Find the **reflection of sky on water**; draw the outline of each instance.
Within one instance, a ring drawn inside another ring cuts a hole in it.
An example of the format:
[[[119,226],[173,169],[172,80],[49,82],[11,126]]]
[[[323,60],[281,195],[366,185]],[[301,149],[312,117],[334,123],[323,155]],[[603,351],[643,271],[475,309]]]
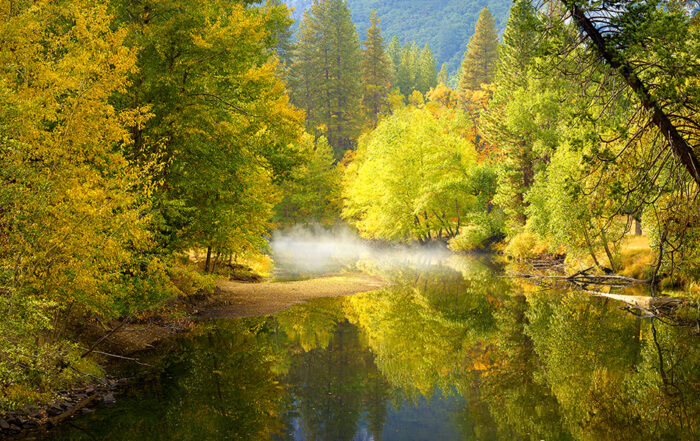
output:
[[[455,394],[445,397],[437,390],[429,401],[421,395],[415,402],[403,401],[397,410],[391,403],[387,402],[387,417],[382,434],[382,441],[462,441],[464,437],[452,423],[454,419],[453,415],[463,409],[465,399]],[[369,428],[368,413],[364,411],[357,425],[357,430],[351,441],[376,441]],[[305,432],[301,418],[293,418],[293,441],[308,441]]]
[[[358,423],[358,428],[356,433],[350,441],[375,441],[373,436],[368,429],[366,419],[364,414],[362,418]],[[301,418],[295,418],[293,424],[294,429],[293,436],[294,441],[306,441],[305,431],[303,425]]]
[[[464,399],[456,395],[445,397],[437,394],[429,401],[421,395],[415,404],[404,403],[399,410],[395,410],[392,405],[383,431],[383,441],[430,441],[434,440],[449,441],[463,440],[463,436],[452,423],[454,420],[453,415],[463,407]]]

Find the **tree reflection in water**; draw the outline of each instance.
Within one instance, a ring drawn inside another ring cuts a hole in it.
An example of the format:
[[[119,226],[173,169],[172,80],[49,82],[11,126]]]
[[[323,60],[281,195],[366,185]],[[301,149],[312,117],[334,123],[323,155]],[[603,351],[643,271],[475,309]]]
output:
[[[342,298],[320,299],[267,318],[220,320],[201,326],[198,334],[168,343],[152,361],[158,367],[129,389],[114,408],[105,408],[74,423],[79,429],[65,428],[50,434],[51,439],[172,440],[297,440],[320,441],[381,440],[696,440],[700,403],[700,356],[694,330],[648,322],[626,315],[614,302],[573,293],[536,290],[496,276],[501,270],[486,261],[452,257],[448,263],[428,270],[403,268],[384,275],[396,282],[381,291]]]

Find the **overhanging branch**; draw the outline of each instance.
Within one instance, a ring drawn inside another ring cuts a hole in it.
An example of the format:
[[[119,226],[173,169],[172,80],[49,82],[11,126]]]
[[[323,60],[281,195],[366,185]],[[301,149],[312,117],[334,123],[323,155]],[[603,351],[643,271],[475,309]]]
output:
[[[699,187],[700,185],[700,163],[693,149],[689,144],[680,134],[677,128],[659,104],[650,94],[647,87],[640,79],[633,69],[630,63],[616,50],[610,47],[600,32],[585,13],[574,0],[561,0],[570,11],[572,16],[583,32],[591,41],[598,54],[614,69],[618,72],[640,100],[643,108],[650,113],[652,121],[666,140],[672,151]]]

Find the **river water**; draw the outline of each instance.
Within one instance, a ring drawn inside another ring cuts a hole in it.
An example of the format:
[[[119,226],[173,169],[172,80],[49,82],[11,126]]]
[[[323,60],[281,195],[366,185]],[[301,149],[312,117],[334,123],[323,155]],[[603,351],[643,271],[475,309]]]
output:
[[[533,286],[498,276],[504,270],[486,258],[453,257],[439,264],[397,267],[381,273],[394,284],[379,291],[347,297],[319,299],[272,316],[243,319],[220,319],[203,322],[193,334],[166,342],[155,352],[141,356],[154,367],[138,376],[111,406],[104,406],[50,433],[49,440],[288,440],[303,441],[612,440],[696,440],[700,434],[700,351],[694,329],[634,318],[613,301]]]

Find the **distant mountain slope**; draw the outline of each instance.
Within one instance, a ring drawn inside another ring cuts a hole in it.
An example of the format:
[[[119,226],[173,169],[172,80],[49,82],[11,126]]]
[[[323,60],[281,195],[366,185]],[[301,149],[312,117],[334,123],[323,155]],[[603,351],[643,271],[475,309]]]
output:
[[[458,71],[469,38],[472,34],[481,9],[486,5],[494,17],[500,32],[505,26],[512,0],[348,0],[354,21],[363,40],[365,30],[369,25],[369,17],[373,9],[377,10],[383,32],[387,42],[395,35],[403,42],[416,41],[421,47],[428,42],[439,64],[445,63],[451,75]],[[312,0],[285,0],[286,4],[295,9],[292,16],[299,20],[304,10],[312,5]]]

